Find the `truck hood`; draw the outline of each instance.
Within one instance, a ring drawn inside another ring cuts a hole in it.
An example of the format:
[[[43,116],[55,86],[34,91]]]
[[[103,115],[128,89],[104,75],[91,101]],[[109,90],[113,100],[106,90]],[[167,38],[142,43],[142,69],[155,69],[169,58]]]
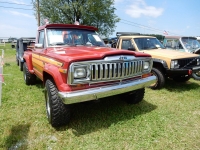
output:
[[[136,57],[150,57],[152,56],[146,53],[136,52],[131,51],[114,49],[115,48],[104,47],[82,46],[77,46],[75,47],[54,47],[46,49],[46,55],[50,57],[55,58],[61,61],[65,61],[69,62],[74,61],[89,60],[93,60],[102,59],[107,56],[118,55],[132,55]]]
[[[150,54],[152,57],[152,58],[165,59],[163,58],[170,59],[178,59],[183,58],[196,57],[200,55],[190,53],[182,52],[174,50],[166,49],[155,49],[153,50],[146,50],[142,51],[142,52]]]

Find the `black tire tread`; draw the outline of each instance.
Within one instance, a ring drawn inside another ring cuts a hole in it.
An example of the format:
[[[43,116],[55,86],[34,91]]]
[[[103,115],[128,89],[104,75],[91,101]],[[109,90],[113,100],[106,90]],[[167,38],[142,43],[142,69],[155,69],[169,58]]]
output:
[[[161,89],[165,84],[165,77],[163,73],[161,73],[163,72],[158,69],[153,67],[151,72],[154,74],[156,74],[156,76],[158,79],[157,80],[157,84],[156,84],[153,86],[148,86],[152,89]]]
[[[144,97],[145,92],[145,88],[140,89],[136,90],[131,93],[128,94],[126,98],[126,102],[129,104],[136,104],[142,101]]]
[[[200,76],[198,76],[195,72],[193,73],[192,74],[193,79],[198,80],[200,80]]]
[[[53,81],[52,83],[52,81],[48,79],[45,84],[47,94],[49,94],[51,111],[51,118],[50,123],[52,126],[53,127],[57,127],[65,125],[69,122],[70,118],[71,114],[70,116],[70,110],[69,105],[65,105],[58,96],[58,92],[56,87],[54,83]]]
[[[19,66],[20,71],[23,71],[23,63],[22,61],[21,63],[19,59]]]
[[[31,85],[35,84],[36,80],[36,78],[35,74],[31,74],[28,69],[26,62],[24,62],[23,67],[23,73],[25,77],[26,75],[26,80],[24,76],[24,80],[26,84],[27,85]]]

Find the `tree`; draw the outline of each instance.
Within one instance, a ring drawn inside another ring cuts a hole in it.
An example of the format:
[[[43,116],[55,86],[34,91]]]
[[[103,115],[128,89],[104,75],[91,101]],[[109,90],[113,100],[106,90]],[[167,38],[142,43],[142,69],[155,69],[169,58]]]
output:
[[[114,32],[115,24],[121,20],[115,15],[114,0],[32,0],[35,11],[35,15],[37,20],[38,9],[39,11],[41,20],[48,18],[49,22],[54,23],[61,23],[74,24],[75,21],[79,21],[82,24],[96,27],[100,30],[98,31],[100,35],[108,36]],[[39,10],[37,7],[37,1],[39,1]],[[45,23],[41,21],[41,25]]]

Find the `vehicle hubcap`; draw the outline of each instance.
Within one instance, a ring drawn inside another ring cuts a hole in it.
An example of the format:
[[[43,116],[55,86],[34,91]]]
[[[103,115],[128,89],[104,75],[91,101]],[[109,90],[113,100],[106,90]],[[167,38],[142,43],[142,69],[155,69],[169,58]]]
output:
[[[51,120],[51,113],[50,102],[48,92],[46,90],[46,106],[47,116],[49,123]]]
[[[155,77],[156,75],[156,82],[150,85],[150,87],[153,87],[157,85],[158,83],[158,79],[157,75],[153,72],[152,73]]]

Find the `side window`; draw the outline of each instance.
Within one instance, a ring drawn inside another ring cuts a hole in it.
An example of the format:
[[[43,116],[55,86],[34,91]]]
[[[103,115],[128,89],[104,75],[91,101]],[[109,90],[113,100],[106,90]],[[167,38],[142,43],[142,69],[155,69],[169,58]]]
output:
[[[132,44],[130,39],[127,40],[127,39],[123,40],[122,41],[122,47],[120,48],[128,50],[133,50],[134,48]]]
[[[168,40],[170,39],[166,40],[165,46],[167,47],[165,48],[172,48],[172,41],[174,40]]]
[[[167,39],[166,42],[165,46],[167,47],[165,48],[176,49],[178,46],[178,40],[174,39]]]
[[[40,31],[39,34],[38,43],[43,45],[43,47],[46,47],[44,35],[44,30]]]

